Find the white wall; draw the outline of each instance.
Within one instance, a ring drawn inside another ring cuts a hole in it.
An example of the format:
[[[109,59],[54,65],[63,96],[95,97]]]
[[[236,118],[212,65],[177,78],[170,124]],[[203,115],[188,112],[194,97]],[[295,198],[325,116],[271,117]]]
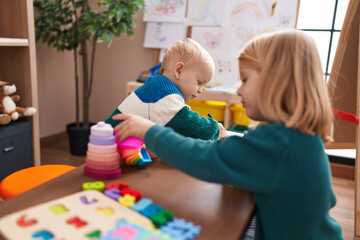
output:
[[[95,64],[94,81],[92,95],[90,101],[90,121],[96,122],[105,119],[125,97],[125,88],[126,82],[136,80],[141,71],[152,67],[154,63],[154,50],[142,48],[145,30],[145,25],[142,21],[143,14],[139,12],[135,16],[138,23],[134,31],[134,35],[131,39],[125,35],[115,39],[109,49],[104,42],[97,45]],[[64,132],[66,124],[75,121],[75,87],[73,57],[73,52],[68,52],[60,53],[44,44],[38,42],[37,47],[37,63],[39,103],[40,137],[46,137],[57,133]]]

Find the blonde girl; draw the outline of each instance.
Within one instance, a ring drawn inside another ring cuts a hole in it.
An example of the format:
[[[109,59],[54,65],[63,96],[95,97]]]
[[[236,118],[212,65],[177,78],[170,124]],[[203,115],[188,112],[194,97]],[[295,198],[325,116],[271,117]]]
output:
[[[254,39],[247,44],[239,56],[240,76],[242,85],[238,91],[248,116],[254,120],[262,122],[259,126],[242,137],[232,136],[223,141],[210,142],[182,137],[170,129],[155,124],[137,116],[121,114],[112,117],[124,121],[115,127],[115,131],[120,130],[119,138],[121,140],[128,136],[135,136],[144,139],[147,147],[165,162],[197,178],[212,182],[233,185],[254,193],[257,206],[255,239],[293,239],[322,240],[343,239],[340,225],[329,214],[329,210],[337,203],[331,185],[331,175],[328,158],[324,151],[324,142],[331,140],[333,117],[317,49],[312,38],[298,30],[287,30],[264,35]]]

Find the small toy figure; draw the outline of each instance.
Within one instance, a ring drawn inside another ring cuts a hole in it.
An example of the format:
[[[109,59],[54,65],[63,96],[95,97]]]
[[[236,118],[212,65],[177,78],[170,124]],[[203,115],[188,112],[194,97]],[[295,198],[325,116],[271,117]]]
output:
[[[16,88],[15,84],[13,84],[6,82],[0,81],[0,125],[4,125],[8,124],[11,120],[14,121],[18,119],[20,117],[27,116],[31,116],[35,114],[37,110],[33,107],[29,107],[25,108],[16,106],[15,102],[19,101],[20,100],[20,96],[18,95],[8,96],[16,92]]]

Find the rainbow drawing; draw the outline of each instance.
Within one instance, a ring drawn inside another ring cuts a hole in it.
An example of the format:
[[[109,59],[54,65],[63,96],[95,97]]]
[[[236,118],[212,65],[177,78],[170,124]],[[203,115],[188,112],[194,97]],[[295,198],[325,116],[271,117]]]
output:
[[[203,0],[201,6],[201,10],[198,17],[193,17],[189,19],[193,22],[199,23],[205,21],[206,18],[211,18],[214,24],[214,25],[218,25],[222,24],[218,21],[216,14],[211,13],[210,9],[211,3],[212,5],[213,0]]]
[[[242,12],[247,9],[251,9],[254,13],[255,14],[257,19],[263,19],[263,15],[260,9],[256,4],[252,3],[244,3],[235,7],[232,11],[230,16],[233,17],[233,16],[238,14]]]

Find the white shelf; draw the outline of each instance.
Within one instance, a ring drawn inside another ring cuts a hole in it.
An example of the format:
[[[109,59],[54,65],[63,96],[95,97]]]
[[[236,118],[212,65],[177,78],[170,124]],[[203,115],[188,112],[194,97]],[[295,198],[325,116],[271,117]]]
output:
[[[29,42],[28,39],[16,38],[4,38],[0,37],[0,46],[12,46],[16,47],[17,46],[21,47],[25,47],[29,46]]]

